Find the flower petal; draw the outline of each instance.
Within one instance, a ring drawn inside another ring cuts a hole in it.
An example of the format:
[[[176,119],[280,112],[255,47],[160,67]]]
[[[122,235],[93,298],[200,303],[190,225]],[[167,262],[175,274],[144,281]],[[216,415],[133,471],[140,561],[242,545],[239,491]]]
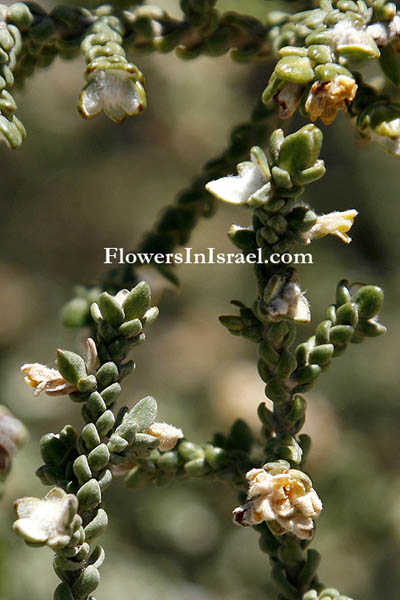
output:
[[[26,518],[30,516],[34,510],[42,502],[38,498],[30,497],[25,497],[18,500],[14,503],[14,507],[16,511],[17,515],[20,519]]]
[[[249,161],[238,165],[238,169],[239,175],[224,177],[220,179],[211,181],[206,184],[206,189],[212,194],[221,200],[234,204],[245,204],[249,198],[251,196],[267,182],[261,173],[257,165]]]
[[[21,518],[14,523],[13,528],[17,533],[23,537],[26,542],[30,543],[45,544],[48,538],[48,535],[46,531],[41,525],[41,524],[29,518]]]

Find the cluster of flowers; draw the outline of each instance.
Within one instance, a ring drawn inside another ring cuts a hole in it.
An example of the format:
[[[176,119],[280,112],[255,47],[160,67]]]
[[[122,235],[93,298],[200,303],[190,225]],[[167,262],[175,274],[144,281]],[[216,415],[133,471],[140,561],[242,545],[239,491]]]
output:
[[[249,488],[247,502],[233,511],[233,518],[235,523],[245,526],[256,525],[264,521],[268,523],[273,532],[278,535],[291,533],[300,539],[309,539],[313,536],[314,526],[313,519],[319,516],[322,509],[322,503],[312,486],[311,480],[304,472],[291,468],[288,462],[282,460],[272,463],[267,463],[260,469],[251,469],[246,476],[249,482]]]

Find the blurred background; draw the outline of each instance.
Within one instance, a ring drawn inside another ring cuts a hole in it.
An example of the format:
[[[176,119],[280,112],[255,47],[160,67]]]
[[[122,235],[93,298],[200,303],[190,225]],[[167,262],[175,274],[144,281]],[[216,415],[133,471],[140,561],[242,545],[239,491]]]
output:
[[[84,334],[61,327],[59,309],[72,297],[75,284],[95,283],[104,271],[104,247],[135,248],[143,232],[150,229],[160,211],[207,161],[224,150],[231,127],[245,120],[266,83],[268,66],[235,65],[228,57],[181,62],[173,55],[136,57],[137,66],[145,73],[149,107],[144,114],[117,126],[102,115],[84,122],[75,107],[83,82],[84,62],[80,59],[67,63],[57,60],[50,69],[37,72],[18,96],[19,114],[29,134],[21,149],[12,153],[1,145],[2,187],[0,278],[1,404],[7,405],[30,429],[30,441],[16,459],[0,507],[0,600],[49,599],[58,580],[52,571],[50,550],[28,548],[11,531],[13,499],[25,495],[41,496],[46,492],[33,472],[41,464],[38,443],[44,432],[58,432],[65,423],[79,424],[79,408],[64,398],[34,397],[19,373],[24,362],[53,364],[55,347],[78,349]],[[315,545],[322,553],[321,579],[358,599],[392,598],[400,583],[397,561],[400,549],[399,407],[399,299],[400,293],[399,162],[376,147],[359,142],[347,116],[341,113],[332,127],[324,129],[323,157],[328,165],[327,176],[308,188],[308,200],[318,213],[355,208],[360,213],[352,230],[353,243],[347,247],[334,237],[312,244],[314,263],[299,268],[313,311],[312,325],[300,331],[299,340],[309,335],[335,297],[335,285],[340,278],[382,285],[387,299],[382,317],[389,330],[386,336],[351,346],[320,379],[315,391],[309,393],[306,430],[314,438],[308,469],[325,506],[317,527]],[[114,597],[173,600],[242,600],[274,597],[267,557],[259,551],[257,533],[232,526],[231,511],[236,504],[235,492],[222,485],[190,481],[160,489],[126,490],[119,481],[105,494],[111,524],[102,541],[108,555],[96,600]],[[156,396],[160,419],[182,427],[189,440],[208,441],[216,430],[226,431],[238,416],[246,419],[258,437],[257,405],[264,399],[262,382],[255,373],[256,345],[231,336],[218,322],[217,317],[230,312],[229,301],[235,297],[251,303],[256,289],[251,269],[245,265],[188,265],[180,267],[181,290],[166,289],[160,297],[160,316],[134,357],[138,369],[124,388],[123,402],[131,405],[145,395]],[[211,246],[224,253],[233,249],[225,233],[232,222],[247,224],[249,213],[221,203],[214,219],[200,222],[189,245],[198,253]],[[225,1],[219,6],[263,17],[264,0]],[[176,0],[163,0],[158,3],[175,15],[180,14]],[[300,118],[289,129],[305,124]],[[159,287],[154,273],[150,280]]]

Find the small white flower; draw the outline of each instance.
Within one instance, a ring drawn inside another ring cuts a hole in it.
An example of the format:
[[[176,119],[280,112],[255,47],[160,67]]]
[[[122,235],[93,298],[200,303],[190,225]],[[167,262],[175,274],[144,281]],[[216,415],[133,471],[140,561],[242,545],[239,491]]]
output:
[[[306,232],[302,235],[307,245],[314,239],[318,239],[330,234],[339,237],[344,243],[351,243],[351,238],[346,234],[352,227],[354,220],[358,213],[355,209],[344,211],[337,211],[324,215],[319,216],[316,222],[309,231]]]
[[[281,316],[286,316],[297,322],[308,323],[311,318],[311,314],[308,300],[302,292],[293,272],[288,280],[278,275],[271,291],[268,286],[264,292],[264,303],[266,307],[263,311],[267,316],[273,320],[280,320]]]
[[[261,197],[261,203],[268,198],[270,187],[270,174],[268,164],[264,154],[260,148],[254,147],[250,151],[251,161],[246,161],[237,165],[238,175],[225,177],[211,181],[204,186],[212,194],[219,199],[237,205],[249,203],[250,205],[255,199],[256,203]],[[258,198],[252,198],[257,194]]]
[[[303,473],[295,469],[290,469],[288,463],[277,466],[277,462],[264,465],[263,469],[253,469],[246,474],[249,484],[248,502],[242,506],[237,508],[233,512],[234,523],[245,526],[255,525],[265,521],[270,522],[276,534],[292,533],[300,539],[310,539],[313,534],[314,524],[312,519],[318,517],[322,509],[322,504],[317,494],[313,488],[311,480]]]
[[[281,316],[286,315],[298,322],[307,323],[311,320],[311,315],[308,300],[301,291],[300,286],[294,282],[289,282],[284,288],[281,295],[271,298],[269,305],[269,312],[274,316]]]
[[[137,114],[143,111],[146,105],[145,95],[143,87],[136,77],[136,67],[132,72],[129,63],[122,68],[98,68],[88,75],[89,82],[82,91],[78,105],[78,109],[84,118],[90,118],[97,115],[102,111],[112,120],[118,123],[122,122],[129,116]]]
[[[374,40],[365,27],[360,25],[349,19],[345,19],[340,21],[333,27],[332,32],[331,44],[334,50],[340,54],[345,54],[363,56],[367,58],[377,58],[380,54],[379,50]]]
[[[175,447],[178,441],[184,437],[183,431],[173,426],[166,423],[160,423],[156,422],[151,425],[147,431],[147,433],[159,439],[159,444],[158,449],[163,452],[168,451]]]
[[[67,493],[60,488],[55,487],[42,500],[32,497],[21,498],[14,503],[18,519],[14,523],[13,528],[27,543],[40,546],[47,545],[54,550],[61,549],[69,544],[74,533],[78,530],[82,523],[81,517],[77,515],[78,501],[75,495]]]
[[[384,46],[388,44],[394,40],[400,37],[400,16],[396,14],[392,20],[383,22],[377,22],[367,27],[367,32],[375,41],[379,46]]]
[[[76,386],[69,384],[62,376],[58,370],[50,368],[45,365],[39,363],[23,364],[20,371],[25,374],[24,381],[30,386],[34,388],[34,395],[38,396],[42,391],[49,395],[60,395],[73,393],[77,390]]]

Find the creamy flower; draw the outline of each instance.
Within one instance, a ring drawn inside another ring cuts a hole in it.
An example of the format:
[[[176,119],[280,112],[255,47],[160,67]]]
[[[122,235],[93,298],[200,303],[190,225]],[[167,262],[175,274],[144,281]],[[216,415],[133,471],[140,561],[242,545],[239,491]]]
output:
[[[212,194],[219,199],[234,204],[251,204],[255,195],[260,199],[260,203],[264,202],[268,199],[271,186],[269,182],[270,180],[270,174],[268,164],[265,155],[259,147],[253,147],[250,153],[251,161],[246,161],[237,165],[238,175],[225,177],[211,181],[204,186]]]
[[[76,386],[69,384],[62,376],[58,370],[50,368],[39,363],[34,363],[32,364],[24,364],[21,368],[21,372],[25,374],[24,381],[30,386],[34,388],[34,395],[38,396],[43,391],[49,395],[58,395],[69,394],[76,391]]]
[[[173,426],[166,423],[161,423],[155,422],[148,428],[147,433],[159,439],[159,444],[158,449],[163,452],[168,451],[175,447],[178,441],[184,437],[183,431]]]
[[[308,300],[301,291],[301,290],[298,284],[294,282],[289,282],[280,293],[273,297],[271,299],[268,305],[268,312],[272,317],[283,316],[288,316],[299,322],[309,322],[311,317]]]
[[[353,79],[345,75],[338,75],[331,81],[316,81],[312,86],[305,104],[305,109],[312,121],[320,118],[325,125],[331,124],[335,119],[339,110],[347,111],[347,104],[354,100],[357,90],[357,85]]]
[[[332,34],[331,43],[332,47],[337,53],[362,58],[375,58],[379,57],[380,53],[373,38],[370,34],[367,28],[356,23],[350,19],[344,19],[337,23],[332,30]]]
[[[285,316],[297,322],[307,323],[311,320],[311,315],[308,300],[302,292],[297,280],[295,272],[292,271],[288,277],[284,277],[277,275],[272,277],[263,294],[263,300],[259,304],[259,310],[271,320],[279,320]]]
[[[317,494],[313,488],[311,480],[301,471],[289,468],[289,463],[269,463],[261,469],[253,469],[246,474],[249,484],[248,502],[242,506],[237,508],[233,512],[234,523],[245,526],[255,525],[264,521],[271,522],[276,534],[292,533],[300,539],[310,539],[313,534],[314,524],[312,519],[318,517],[322,509],[322,504]]]
[[[400,37],[400,16],[396,14],[391,21],[377,22],[372,24],[367,27],[367,32],[376,42],[380,46],[384,46],[390,43],[395,39]]]
[[[32,497],[26,497],[15,501],[15,509],[18,517],[13,526],[14,530],[29,544],[38,545],[47,545],[55,550],[65,547],[69,544],[74,533],[78,530],[82,523],[81,517],[77,515],[78,501],[75,495],[66,493],[59,487],[52,489],[42,500]]]
[[[137,114],[143,111],[146,105],[145,94],[141,83],[137,80],[135,75],[136,69],[132,73],[129,63],[122,68],[108,68],[106,69],[98,68],[88,75],[89,82],[82,91],[78,105],[79,112],[86,118],[90,118],[97,115],[102,111],[112,120],[118,123],[123,121],[129,116]]]
[[[337,211],[324,215],[319,216],[316,222],[309,231],[305,232],[303,235],[304,241],[308,244],[314,239],[318,239],[330,234],[339,237],[344,243],[351,243],[351,238],[346,234],[352,227],[354,220],[358,213],[355,209],[340,212]]]

